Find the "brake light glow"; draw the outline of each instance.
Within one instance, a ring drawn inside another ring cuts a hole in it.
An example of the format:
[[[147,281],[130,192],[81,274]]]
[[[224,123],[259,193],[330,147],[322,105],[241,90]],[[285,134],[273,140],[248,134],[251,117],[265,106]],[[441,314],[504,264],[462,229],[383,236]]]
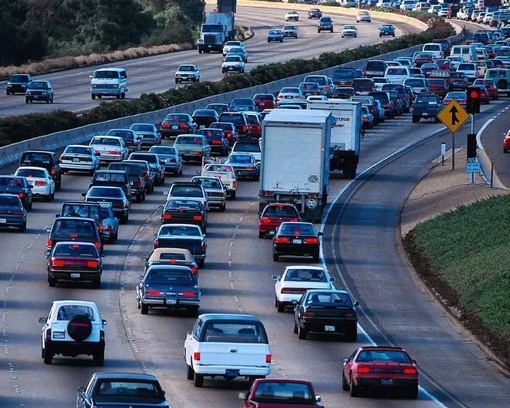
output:
[[[404,374],[410,375],[414,375],[418,372],[417,371],[415,368],[405,368],[404,370]]]
[[[200,215],[194,215],[193,218],[194,221],[202,221],[203,217]]]
[[[266,363],[271,363],[272,359],[272,355],[271,354],[267,354],[269,355],[266,355]]]
[[[305,312],[304,314],[303,312],[303,317],[315,317],[315,313],[313,312]]]
[[[166,213],[164,214],[163,215],[163,220],[170,220],[172,219],[172,215],[167,213]]]
[[[100,249],[101,247],[101,243],[99,241],[95,241],[97,242],[94,242],[94,247],[95,245],[96,249]]]
[[[97,268],[98,266],[98,262],[95,260],[89,260],[91,261],[87,261],[87,267],[90,268]]]
[[[63,267],[65,263],[64,264],[64,260],[58,259],[54,259],[52,262],[52,266],[55,267]]]
[[[195,361],[199,361],[201,356],[200,357],[200,352],[194,352],[193,354],[193,358]]]
[[[158,290],[147,290],[146,293],[146,295],[151,296],[158,296],[162,293]]]
[[[303,293],[308,289],[304,288],[282,288],[281,291],[282,295],[284,293]]]
[[[158,240],[155,240],[153,244],[154,248],[158,248],[159,244]]]
[[[196,293],[191,291],[186,291],[181,294],[185,297],[195,297],[196,295]]]
[[[187,124],[182,124],[178,127],[181,129],[189,129],[189,125]]]
[[[370,372],[370,368],[368,367],[363,366],[359,366],[357,370],[358,373],[368,373]]]
[[[288,237],[277,237],[274,242],[277,244],[286,244],[290,243],[290,238]]]
[[[36,185],[34,186],[45,186],[47,185],[46,181],[36,180],[34,184]]]

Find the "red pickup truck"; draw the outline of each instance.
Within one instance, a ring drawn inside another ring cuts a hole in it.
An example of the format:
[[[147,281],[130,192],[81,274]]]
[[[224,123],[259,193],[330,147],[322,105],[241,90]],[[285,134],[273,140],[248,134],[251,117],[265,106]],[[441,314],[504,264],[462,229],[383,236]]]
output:
[[[247,393],[240,393],[239,396],[243,401],[240,408],[289,408],[312,407],[323,407],[320,396],[315,394],[314,388],[311,382],[302,380],[298,380],[278,378],[256,379]]]

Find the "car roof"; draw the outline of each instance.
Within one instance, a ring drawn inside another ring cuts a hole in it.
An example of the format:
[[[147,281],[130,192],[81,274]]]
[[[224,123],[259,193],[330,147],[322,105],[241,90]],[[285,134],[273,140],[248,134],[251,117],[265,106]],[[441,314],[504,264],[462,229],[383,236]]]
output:
[[[154,375],[150,374],[141,373],[119,372],[97,372],[93,374],[93,378],[100,379],[120,379],[124,380],[129,379],[142,380],[146,380],[157,381],[157,379]]]
[[[255,316],[247,314],[237,314],[231,313],[233,314],[225,313],[208,313],[206,314],[201,314],[198,318],[205,322],[211,320],[218,320],[233,321],[244,320],[256,322],[260,322],[260,319]]]
[[[93,301],[77,300],[56,300],[52,302],[53,305],[58,307],[66,305],[82,305],[87,306],[98,309],[98,308],[97,304]]]

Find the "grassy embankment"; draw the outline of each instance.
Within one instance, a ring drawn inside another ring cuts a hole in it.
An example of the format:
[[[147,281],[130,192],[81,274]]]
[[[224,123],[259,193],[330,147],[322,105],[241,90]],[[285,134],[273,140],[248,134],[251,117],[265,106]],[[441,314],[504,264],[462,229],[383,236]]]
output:
[[[404,245],[410,259],[419,275],[437,295],[440,300],[455,313],[462,323],[487,345],[506,365],[510,368],[510,252],[508,248],[510,217],[510,195],[503,195],[480,201],[468,206],[461,206],[453,211],[417,225],[404,239]]]

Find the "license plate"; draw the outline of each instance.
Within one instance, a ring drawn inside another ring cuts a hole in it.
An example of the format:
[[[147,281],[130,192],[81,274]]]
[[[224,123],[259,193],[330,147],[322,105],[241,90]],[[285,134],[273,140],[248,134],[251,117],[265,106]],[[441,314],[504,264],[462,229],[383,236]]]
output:
[[[79,273],[71,273],[70,276],[72,278],[80,278],[81,274]]]
[[[265,103],[263,102],[258,104],[261,106],[265,106]]]
[[[385,385],[389,386],[393,385],[393,379],[381,379],[381,385]]]
[[[227,68],[230,70],[233,70],[235,68],[231,66]]]
[[[302,240],[300,239],[292,239],[292,243],[295,244],[301,244],[302,242]]]
[[[0,218],[0,223],[5,223],[8,221],[4,218]]]
[[[175,299],[165,299],[165,303],[169,305],[175,305],[177,302],[177,300]]]
[[[331,332],[335,331],[335,326],[330,325],[326,325],[324,329],[327,332]]]
[[[239,376],[239,370],[230,369],[226,369],[225,374],[226,376],[233,377]]]
[[[172,129],[178,129],[178,125],[172,125]]]
[[[74,162],[78,162],[81,160],[78,158],[73,158],[72,162],[73,161]]]

